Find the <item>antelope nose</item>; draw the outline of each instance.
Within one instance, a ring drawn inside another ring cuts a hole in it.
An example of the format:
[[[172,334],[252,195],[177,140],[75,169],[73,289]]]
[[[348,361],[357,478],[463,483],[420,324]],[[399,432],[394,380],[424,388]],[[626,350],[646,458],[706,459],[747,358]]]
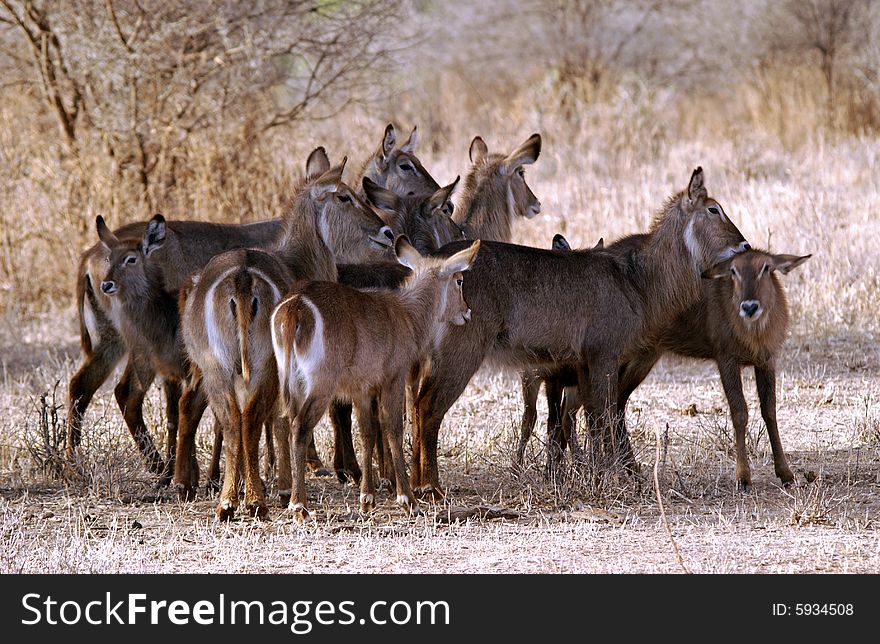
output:
[[[759,308],[759,302],[755,300],[742,301],[740,307],[742,316],[750,318],[753,317]]]
[[[113,294],[118,290],[115,282],[111,281],[103,281],[101,284],[101,290],[106,294]]]

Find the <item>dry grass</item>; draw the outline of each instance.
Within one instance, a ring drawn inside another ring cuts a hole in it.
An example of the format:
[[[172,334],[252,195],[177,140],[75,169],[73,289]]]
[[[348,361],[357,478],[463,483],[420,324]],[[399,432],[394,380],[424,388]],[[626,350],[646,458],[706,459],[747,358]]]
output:
[[[214,500],[203,495],[193,504],[179,504],[168,490],[156,491],[142,469],[107,389],[90,411],[84,439],[88,483],[69,487],[40,472],[26,446],[41,411],[14,404],[2,427],[4,467],[0,508],[0,565],[4,572],[339,571],[376,572],[679,572],[647,475],[654,460],[654,428],[669,428],[661,481],[669,524],[688,568],[694,572],[872,572],[880,563],[876,532],[880,518],[880,444],[862,430],[866,423],[877,424],[880,381],[842,366],[864,348],[848,344],[836,365],[815,369],[824,350],[819,346],[782,360],[779,399],[780,428],[798,484],[792,489],[779,488],[766,440],[752,440],[753,493],[736,493],[733,481],[734,458],[724,437],[724,399],[714,366],[665,358],[633,399],[630,419],[644,479],[615,474],[600,486],[574,468],[561,481],[543,479],[544,448],[533,438],[523,471],[512,467],[520,405],[514,378],[482,370],[448,416],[441,438],[441,469],[450,494],[447,505],[422,504],[423,515],[408,518],[383,491],[374,515],[359,515],[357,488],[314,478],[307,482],[315,520],[301,527],[280,507],[272,508],[272,521],[242,520],[223,525],[212,520]],[[34,371],[11,372],[2,395],[16,401],[22,390],[39,390],[49,373],[62,378],[69,376],[77,353],[69,346],[70,353]],[[152,391],[146,416],[153,430],[163,425],[157,391]],[[318,428],[319,450],[329,460],[329,427],[324,420]],[[199,436],[201,463],[207,464],[209,427],[207,420]],[[758,406],[751,377],[744,382],[752,411]],[[754,436],[764,429],[754,410],[750,429]],[[876,374],[880,359],[875,352],[864,369]],[[450,523],[448,514],[472,517]]]

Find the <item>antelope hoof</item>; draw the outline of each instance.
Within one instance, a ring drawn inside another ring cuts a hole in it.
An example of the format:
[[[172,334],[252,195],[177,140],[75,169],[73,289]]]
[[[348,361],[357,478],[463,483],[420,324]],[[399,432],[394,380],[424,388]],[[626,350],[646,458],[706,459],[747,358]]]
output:
[[[750,481],[744,481],[738,480],[736,486],[737,491],[745,494],[751,491],[752,486]]]
[[[396,497],[396,501],[398,505],[405,509],[409,511],[410,514],[420,514],[419,510],[418,505],[414,499],[409,496],[405,494],[398,494]]]
[[[366,514],[371,513],[374,509],[374,494],[360,494],[360,503],[361,513]]]
[[[258,519],[265,520],[269,520],[269,511],[265,503],[259,501],[246,504],[246,508],[248,516]]]
[[[234,517],[236,509],[227,500],[223,500],[216,508],[215,512],[217,520],[222,521],[231,521]]]
[[[192,501],[196,499],[196,493],[194,488],[190,485],[178,484],[177,487],[178,497],[179,501],[183,502]]]
[[[309,513],[304,504],[302,503],[289,503],[288,508],[292,513],[294,520],[301,524],[303,524],[307,522],[309,518]]]
[[[413,492],[426,501],[440,502],[445,499],[445,495],[439,488],[429,484],[420,487]]]
[[[793,475],[790,470],[786,470],[781,473],[777,473],[778,478],[780,479],[782,483],[785,488],[791,487],[794,483],[795,479]]]

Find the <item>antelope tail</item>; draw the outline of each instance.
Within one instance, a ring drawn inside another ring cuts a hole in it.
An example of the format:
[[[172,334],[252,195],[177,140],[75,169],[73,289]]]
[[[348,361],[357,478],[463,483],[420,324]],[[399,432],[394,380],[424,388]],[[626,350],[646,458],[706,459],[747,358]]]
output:
[[[250,329],[253,313],[251,306],[253,296],[249,293],[237,293],[236,298],[238,337],[242,379],[246,388],[250,386],[250,381],[251,369],[249,352],[250,338]]]
[[[276,359],[279,381],[279,395],[283,416],[288,416],[290,411],[291,394],[290,389],[291,385],[288,374],[293,350],[294,334],[296,326],[296,312],[298,308],[298,295],[281,302],[273,311],[270,322],[270,327],[273,350]]]

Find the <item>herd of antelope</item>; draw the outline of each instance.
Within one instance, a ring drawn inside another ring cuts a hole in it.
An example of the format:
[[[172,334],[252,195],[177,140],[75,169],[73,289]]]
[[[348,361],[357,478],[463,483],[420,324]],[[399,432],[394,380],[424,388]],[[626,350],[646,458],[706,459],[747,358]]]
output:
[[[775,412],[775,360],[787,333],[788,308],[777,273],[787,273],[810,257],[753,250],[719,203],[708,195],[701,167],[694,170],[685,189],[666,200],[648,232],[576,251],[558,234],[549,250],[509,244],[515,220],[536,217],[542,206],[526,182],[524,168],[538,160],[542,138],[536,133],[509,154],[491,153],[481,137],[470,143],[470,167],[456,206],[451,199],[460,178],[442,188],[416,158],[417,130],[401,145],[392,124],[351,183],[342,182],[346,159],[334,167],[321,146],[308,155],[304,177],[281,218],[244,225],[167,220],[161,215],[112,230],[97,216],[98,242],[82,254],[76,290],[84,362],[69,383],[67,458],[75,467],[85,411],[96,391],[124,358],[125,366],[114,393],[123,417],[148,467],[163,485],[173,484],[182,500],[194,498],[200,485],[194,433],[208,404],[215,418],[215,438],[207,485],[219,488],[221,446],[227,449],[216,516],[230,519],[238,508],[242,480],[246,514],[263,518],[269,514],[259,464],[259,446],[264,432],[281,499],[300,521],[308,517],[306,470],[326,473],[313,443],[313,429],[328,411],[335,432],[333,466],[339,479],[359,482],[361,511],[370,512],[375,502],[374,451],[380,475],[395,485],[397,503],[416,510],[418,496],[443,497],[437,457],[442,419],[484,362],[521,371],[525,408],[516,460],[520,463],[536,421],[536,400],[543,381],[548,402],[547,468],[556,473],[567,447],[575,461],[584,457],[575,412],[583,406],[591,451],[612,454],[631,469],[636,465],[625,422],[626,401],[665,352],[716,361],[736,434],[736,485],[748,490],[751,478],[745,442],[748,412],[740,374],[743,366],[754,366],[761,411],[771,442],[776,476],[785,484],[793,482],[778,433]],[[144,395],[158,374],[168,408],[166,455],[160,455],[143,419]],[[412,429],[412,457],[408,473],[403,447],[407,403]],[[362,450],[358,460],[352,437],[352,407],[356,412]]]

